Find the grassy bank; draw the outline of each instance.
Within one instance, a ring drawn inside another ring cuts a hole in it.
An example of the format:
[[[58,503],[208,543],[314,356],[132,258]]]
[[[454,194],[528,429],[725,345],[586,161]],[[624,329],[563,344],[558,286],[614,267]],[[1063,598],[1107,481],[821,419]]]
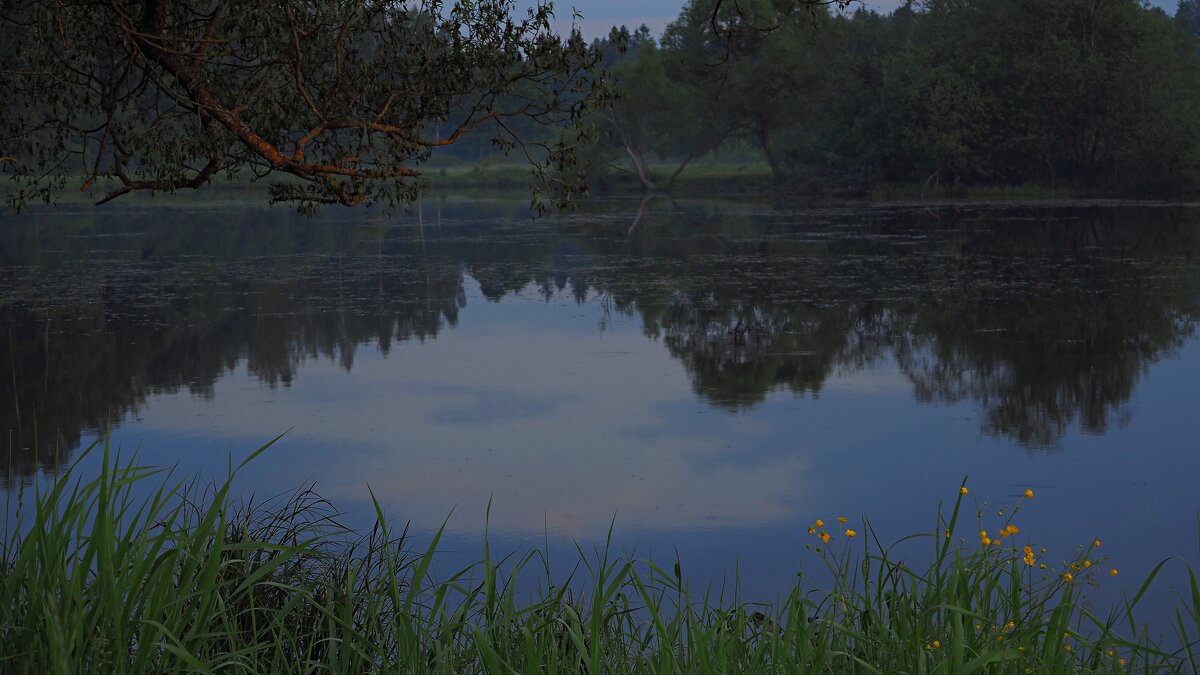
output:
[[[1042,185],[962,185],[891,183],[864,184],[819,173],[777,179],[764,162],[737,160],[696,161],[672,183],[671,177],[678,165],[662,162],[648,166],[648,177],[655,186],[651,193],[658,196],[701,197],[791,198],[821,201],[835,200],[866,201],[984,199],[1012,200],[1111,197],[1111,193],[1093,194],[1069,187]],[[536,183],[529,164],[485,160],[477,162],[440,162],[422,166],[420,180],[428,196],[463,194],[486,198],[530,195]],[[168,196],[143,192],[122,198],[128,202],[160,198],[196,202],[235,198],[257,200],[264,204],[269,201],[268,186],[274,183],[298,183],[296,179],[281,173],[257,182],[246,176],[231,180],[219,174],[200,190],[181,189]],[[590,195],[639,197],[647,191],[633,173],[610,166],[588,177]],[[78,191],[83,178],[72,178],[53,202],[65,206],[92,204],[117,185],[116,181],[100,182],[87,192]],[[0,200],[7,197],[11,188],[5,181],[0,181]]]
[[[1026,514],[1035,498],[999,512],[977,506],[965,485],[937,518],[935,532],[908,538],[901,546],[928,551],[924,565],[909,566],[876,540],[869,524],[830,519],[812,523],[805,565],[817,565],[832,582],[818,589],[803,572],[774,602],[691,593],[677,561],[664,567],[605,551],[581,552],[573,570],[551,570],[538,552],[498,562],[485,546],[479,563],[435,581],[431,572],[439,537],[419,551],[382,517],[370,532],[353,532],[340,525],[332,506],[305,489],[281,501],[246,506],[231,498],[231,483],[206,485],[120,462],[103,446],[103,472],[93,480],[77,480],[69,472],[39,492],[31,510],[8,514],[0,586],[0,671],[9,673],[160,672],[712,673],[815,672],[910,673],[1192,672],[1197,668],[1200,590],[1190,569],[1191,596],[1171,619],[1175,648],[1167,652],[1136,617],[1136,605],[1158,572],[1158,567],[1127,602],[1103,615],[1084,609],[1082,587],[1116,574],[1102,559],[1097,541],[1046,555],[1025,530],[1037,529]]]

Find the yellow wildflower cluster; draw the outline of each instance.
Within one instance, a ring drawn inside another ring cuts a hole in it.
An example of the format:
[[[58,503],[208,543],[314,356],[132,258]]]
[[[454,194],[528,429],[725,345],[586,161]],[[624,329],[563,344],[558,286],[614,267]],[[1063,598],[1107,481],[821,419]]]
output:
[[[999,546],[1003,540],[1020,533],[1020,528],[1011,523],[1007,523],[993,536],[985,529],[981,529],[978,534],[981,546],[985,548]],[[1076,575],[1088,571],[1097,566],[1098,562],[1088,558],[1084,558],[1069,562],[1064,561],[1062,572],[1059,578],[1063,581],[1069,583],[1074,581]],[[1031,545],[1024,545],[1020,559],[1027,567],[1036,567],[1041,570],[1050,570],[1051,566],[1039,560],[1039,556]],[[1032,489],[1027,488],[1021,493],[1024,499],[1033,499],[1035,495]],[[1101,539],[1094,539],[1091,543],[1092,549],[1101,547]],[[1108,575],[1114,577],[1118,575],[1118,569],[1108,568]],[[968,489],[964,484],[960,489],[960,495],[970,494]],[[1007,509],[1000,509],[997,513],[998,517],[1005,518]],[[1045,555],[1047,549],[1043,547],[1039,549],[1041,557]],[[945,535],[948,540],[952,535],[951,530],[946,530]],[[1014,516],[1019,507],[1011,512]]]
[[[1014,535],[1019,532],[1019,528],[1014,525],[1009,525],[1000,530],[996,538],[991,538],[986,530],[981,530],[979,534],[980,542],[983,546],[999,546],[1003,539]]]
[[[807,528],[808,534],[817,536],[824,543],[829,543],[833,536],[823,529],[825,526],[825,521],[819,518],[815,520],[813,525]],[[848,537],[852,538],[857,536],[858,532],[855,530],[846,528],[843,533]],[[843,516],[837,516],[836,521],[843,524],[848,522],[848,518]]]
[[[827,544],[832,538],[830,534],[822,528],[826,525],[822,519],[816,519],[814,525],[807,528],[808,534],[817,536],[822,542]]]

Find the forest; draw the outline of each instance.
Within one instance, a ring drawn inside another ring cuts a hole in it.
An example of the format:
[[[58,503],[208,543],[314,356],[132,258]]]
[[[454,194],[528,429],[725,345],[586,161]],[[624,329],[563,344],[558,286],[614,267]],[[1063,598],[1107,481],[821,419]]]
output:
[[[714,0],[690,0],[660,38],[645,28],[617,28],[596,43],[623,96],[599,115],[600,139],[592,150],[593,169],[627,171],[645,191],[672,187],[694,161],[723,151],[751,154],[768,167],[772,178],[796,191],[852,192],[883,184],[935,186],[950,190],[974,185],[1051,187],[1090,193],[1164,197],[1195,192],[1200,180],[1200,67],[1197,55],[1200,14],[1195,0],[1181,0],[1174,16],[1134,0],[910,0],[890,14],[798,4],[789,0],[719,3]]]
[[[270,198],[309,210],[321,204],[410,204],[449,169],[476,173],[491,165],[514,184],[514,166],[533,171],[532,191],[562,206],[587,193],[703,189],[860,197],[881,186],[917,187],[955,196],[973,187],[1060,191],[1076,195],[1167,198],[1194,194],[1200,184],[1200,11],[1195,0],[1180,0],[1173,15],[1139,0],[910,0],[886,15],[843,0],[689,0],[661,35],[624,25],[589,43],[577,28],[558,34],[563,10],[544,3],[522,21],[510,0],[488,0],[473,6],[421,3],[421,11],[385,2],[339,4],[303,12],[255,3],[143,4],[137,11],[84,3],[4,3],[0,36],[15,49],[0,74],[0,174],[9,177],[9,205],[57,199],[70,184],[101,203],[132,191],[172,192],[226,180],[242,183],[271,178]],[[752,168],[759,180],[739,183],[733,167]],[[238,45],[252,45],[256,58],[247,66]],[[704,165],[708,182],[694,180]]]

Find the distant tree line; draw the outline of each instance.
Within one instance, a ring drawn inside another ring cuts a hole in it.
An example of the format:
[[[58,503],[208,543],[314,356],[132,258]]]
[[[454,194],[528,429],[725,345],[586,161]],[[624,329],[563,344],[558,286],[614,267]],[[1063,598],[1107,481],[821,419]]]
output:
[[[796,189],[861,189],[881,183],[939,186],[1034,185],[1155,196],[1195,192],[1200,183],[1200,11],[1195,0],[1181,0],[1173,17],[1138,0],[911,0],[886,16],[839,0],[689,0],[661,37],[621,27],[588,46],[574,29],[564,40],[551,29],[552,7],[541,1],[522,19],[513,0],[315,3],[214,0],[114,2],[0,0],[0,43],[11,48],[0,73],[0,166],[9,205],[54,199],[72,182],[103,202],[134,191],[168,192],[207,185],[211,179],[272,180],[271,198],[309,210],[321,204],[406,204],[418,197],[432,155],[461,163],[507,153],[534,167],[536,193],[567,203],[606,167],[627,170],[646,192],[673,185],[697,159],[734,147],[757,153],[778,183]],[[625,93],[612,102],[611,80]]]
[[[777,180],[828,188],[893,183],[947,187],[977,185],[1041,185],[1159,196],[1195,191],[1200,184],[1200,11],[1195,0],[1181,0],[1174,16],[1134,0],[912,0],[887,15],[861,9],[852,13],[790,0],[690,0],[658,40],[644,27],[632,32],[622,26],[597,43],[625,95],[596,122],[607,132],[593,149],[593,163],[630,171],[646,190],[671,186],[692,161],[732,142],[756,150]],[[671,170],[651,172],[651,163],[669,163]]]

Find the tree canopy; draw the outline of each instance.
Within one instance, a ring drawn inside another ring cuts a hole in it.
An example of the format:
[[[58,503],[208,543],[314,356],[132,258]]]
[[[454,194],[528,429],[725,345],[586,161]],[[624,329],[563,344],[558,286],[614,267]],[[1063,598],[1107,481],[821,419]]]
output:
[[[1161,196],[1196,192],[1200,185],[1200,69],[1196,37],[1200,32],[1200,13],[1194,0],[1181,1],[1175,17],[1134,0],[910,0],[889,14],[845,10],[841,3],[813,3],[782,0],[689,0],[658,42],[630,50],[612,69],[620,88],[635,93],[654,80],[665,81],[664,93],[649,104],[624,104],[623,114],[611,119],[616,139],[640,136],[638,166],[673,162],[676,173],[698,156],[722,147],[757,152],[777,182],[800,191],[811,185],[865,189],[878,183],[942,185],[1047,185],[1098,192]],[[641,185],[656,185],[654,173],[642,171]]]
[[[48,200],[74,180],[102,203],[137,190],[166,191],[203,186],[215,176],[281,178],[270,186],[271,199],[310,208],[320,204],[398,203],[416,196],[423,163],[434,149],[456,143],[468,132],[487,131],[501,150],[522,150],[554,197],[565,198],[582,187],[572,165],[586,110],[603,96],[603,79],[593,72],[598,57],[575,30],[564,40],[551,29],[552,5],[540,2],[525,13],[517,12],[513,0],[423,1],[357,0],[259,2],[255,0],[0,0],[0,35],[7,51],[0,72],[0,170],[16,179],[18,187],[8,198],[17,207],[32,199]],[[517,120],[530,120],[554,131],[530,136]]]

